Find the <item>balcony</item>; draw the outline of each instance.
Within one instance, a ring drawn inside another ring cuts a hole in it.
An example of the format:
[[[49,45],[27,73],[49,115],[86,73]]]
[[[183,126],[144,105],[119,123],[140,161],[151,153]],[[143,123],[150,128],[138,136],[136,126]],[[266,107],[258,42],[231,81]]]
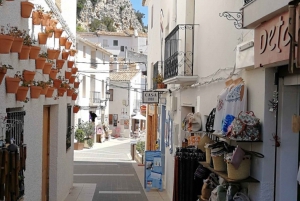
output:
[[[193,56],[194,48],[194,24],[180,24],[182,25],[177,25],[165,39],[165,48],[164,75],[164,84],[179,84],[188,85],[197,82],[198,76],[194,75],[193,68],[193,62],[194,54]]]
[[[256,0],[244,0],[244,6],[245,6],[255,1]]]
[[[91,91],[90,94],[90,104],[93,105],[97,105],[101,103],[101,92],[95,91]]]

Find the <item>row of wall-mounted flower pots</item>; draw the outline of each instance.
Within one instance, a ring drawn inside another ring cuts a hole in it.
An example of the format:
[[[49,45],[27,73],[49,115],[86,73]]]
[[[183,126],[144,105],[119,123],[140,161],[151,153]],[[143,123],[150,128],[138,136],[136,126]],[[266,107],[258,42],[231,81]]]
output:
[[[45,95],[46,98],[51,98],[55,89],[57,89],[57,92],[58,96],[63,97],[66,91],[68,97],[72,97],[71,100],[76,100],[78,95],[75,91],[75,89],[63,87],[61,87],[60,83],[58,86],[56,80],[54,80],[53,87],[48,85],[43,87],[41,86],[33,86],[35,85],[27,86],[19,86],[19,84],[21,80],[20,78],[12,77],[14,78],[6,76],[6,92],[9,93],[16,94],[16,100],[19,101],[25,101],[29,88],[30,90],[30,97],[33,99],[38,99],[41,95]]]

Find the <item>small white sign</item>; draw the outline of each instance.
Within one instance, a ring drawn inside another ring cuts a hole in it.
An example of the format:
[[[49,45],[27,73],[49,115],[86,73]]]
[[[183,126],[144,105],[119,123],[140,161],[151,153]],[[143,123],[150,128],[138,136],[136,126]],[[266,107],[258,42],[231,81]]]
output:
[[[143,91],[143,103],[159,103],[159,92],[145,91]]]

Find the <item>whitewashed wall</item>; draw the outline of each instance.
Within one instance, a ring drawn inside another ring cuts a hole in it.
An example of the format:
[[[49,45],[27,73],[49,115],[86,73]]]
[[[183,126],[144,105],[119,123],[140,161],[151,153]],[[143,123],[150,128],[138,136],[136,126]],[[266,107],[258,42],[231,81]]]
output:
[[[49,190],[50,200],[64,200],[73,184],[73,146],[66,152],[66,144],[67,104],[73,104],[70,97],[63,96],[57,100],[53,98],[46,98],[42,95],[39,99],[32,99],[27,103],[19,102],[15,101],[15,94],[6,94],[5,85],[5,79],[0,86],[0,111],[1,115],[5,113],[7,108],[23,107],[26,112],[24,130],[24,141],[27,145],[27,156],[25,176],[25,200],[41,200],[42,176],[42,144],[43,122],[43,106],[50,106],[50,120],[51,124],[50,131],[50,179]],[[32,26],[32,19],[21,18],[20,13],[20,0],[13,1],[4,1],[3,6],[0,6],[0,25],[6,26],[9,22],[11,26],[16,26],[20,29],[30,30],[30,34],[37,39],[37,35],[41,28],[40,26]],[[12,53],[10,54],[0,54],[0,61],[4,64],[9,64],[13,66],[14,70],[8,70],[7,76],[14,76],[15,73],[24,69],[36,71],[35,80],[49,80],[48,75],[43,75],[41,70],[35,70],[35,60],[18,60],[18,53]],[[46,10],[50,10],[45,2],[40,0],[32,3],[38,3],[43,6]],[[55,47],[53,38],[48,41],[47,47]],[[69,15],[76,14],[76,12],[69,10]],[[62,70],[63,73],[67,68],[66,63]],[[46,46],[41,46],[43,50],[46,50]],[[58,39],[56,39],[55,44],[58,44]],[[75,16],[72,17],[75,21]],[[28,98],[30,96],[28,91]]]

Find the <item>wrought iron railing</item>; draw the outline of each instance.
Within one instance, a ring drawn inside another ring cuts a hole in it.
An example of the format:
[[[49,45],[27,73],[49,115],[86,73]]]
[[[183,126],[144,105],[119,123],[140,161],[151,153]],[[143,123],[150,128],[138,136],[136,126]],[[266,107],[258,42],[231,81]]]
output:
[[[6,138],[9,139],[13,138],[15,140],[15,144],[19,146],[23,143],[24,127],[24,121],[25,111],[20,111],[16,112],[9,112],[7,113],[7,117],[6,124],[9,125],[10,125],[6,130]]]
[[[164,78],[165,80],[179,75],[184,76],[193,76],[193,63],[194,41],[194,24],[181,24],[177,25],[165,39],[165,50],[164,73]]]
[[[245,6],[253,2],[254,1],[256,0],[244,0],[244,6]]]
[[[90,94],[90,102],[93,103],[99,103],[100,105],[101,101],[101,92],[95,91],[91,91]]]

